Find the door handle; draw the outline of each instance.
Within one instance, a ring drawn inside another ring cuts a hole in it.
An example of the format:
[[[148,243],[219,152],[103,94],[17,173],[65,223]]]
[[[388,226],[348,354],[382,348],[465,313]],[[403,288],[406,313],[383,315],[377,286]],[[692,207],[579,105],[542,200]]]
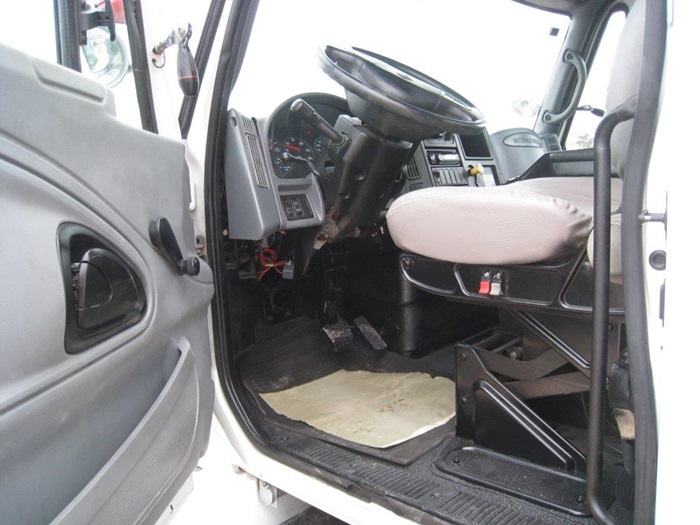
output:
[[[177,239],[171,226],[167,218],[161,217],[152,221],[149,227],[149,236],[152,243],[166,260],[171,263],[175,270],[180,275],[184,275],[195,276],[199,274],[200,268],[200,262],[197,257],[183,258]]]
[[[133,325],[143,318],[146,308],[146,296],[142,281],[132,262],[122,254],[121,250],[95,232],[79,224],[65,223],[58,227],[58,242],[66,302],[66,318],[64,344],[67,353],[74,354],[84,351],[100,342]]]
[[[92,331],[121,319],[128,317],[131,312],[140,310],[142,303],[138,289],[130,271],[124,262],[108,250],[100,248],[92,248],[83,255],[80,262],[74,265],[74,283],[77,299],[77,322],[79,330]]]

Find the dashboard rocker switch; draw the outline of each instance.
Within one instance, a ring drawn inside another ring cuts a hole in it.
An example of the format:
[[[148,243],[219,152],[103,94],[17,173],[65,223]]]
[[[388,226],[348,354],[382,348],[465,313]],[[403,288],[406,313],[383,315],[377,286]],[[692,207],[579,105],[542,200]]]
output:
[[[478,291],[477,293],[481,295],[490,295],[491,291],[492,281],[492,276],[491,271],[487,271],[482,274],[480,279]]]
[[[494,296],[499,296],[503,295],[503,273],[499,271],[494,273],[493,278],[491,281],[491,287],[489,295]]]

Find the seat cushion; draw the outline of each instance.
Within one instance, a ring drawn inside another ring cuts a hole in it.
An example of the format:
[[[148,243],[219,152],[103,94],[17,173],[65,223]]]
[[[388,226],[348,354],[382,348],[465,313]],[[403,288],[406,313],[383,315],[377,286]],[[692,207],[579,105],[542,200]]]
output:
[[[394,242],[403,250],[439,260],[467,264],[509,265],[556,261],[571,253],[584,244],[592,227],[593,201],[593,179],[589,177],[560,177],[526,180],[502,186],[484,188],[464,187],[446,187],[417,190],[398,198],[391,206],[387,214],[388,227]],[[616,209],[620,203],[622,184],[617,178],[612,185],[612,210]]]

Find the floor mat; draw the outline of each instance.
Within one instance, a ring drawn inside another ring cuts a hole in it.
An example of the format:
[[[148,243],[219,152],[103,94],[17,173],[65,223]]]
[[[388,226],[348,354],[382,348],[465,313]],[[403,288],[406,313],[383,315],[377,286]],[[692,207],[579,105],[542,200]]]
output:
[[[278,413],[297,421],[302,421],[317,429],[342,439],[370,447],[387,448],[407,441],[446,423],[454,417],[454,383],[449,379],[418,372],[402,373],[376,373],[368,371],[352,371],[340,370],[332,374],[299,386],[276,392],[261,394],[262,399]]]
[[[351,349],[341,352],[334,352],[331,342],[323,332],[319,322],[309,319],[304,323],[299,323],[279,337],[266,338],[248,349],[238,357],[237,366],[251,399],[265,417],[264,425],[268,432],[274,434],[276,428],[295,432],[331,443],[401,465],[410,464],[422,455],[454,436],[454,419],[424,434],[399,444],[383,449],[365,446],[339,438],[303,423],[278,414],[261,398],[260,394],[280,391],[304,384],[341,370],[362,370],[381,373],[422,372],[434,377],[445,377],[454,380],[454,351],[452,345],[421,359],[412,359],[390,352],[375,352],[358,334]]]

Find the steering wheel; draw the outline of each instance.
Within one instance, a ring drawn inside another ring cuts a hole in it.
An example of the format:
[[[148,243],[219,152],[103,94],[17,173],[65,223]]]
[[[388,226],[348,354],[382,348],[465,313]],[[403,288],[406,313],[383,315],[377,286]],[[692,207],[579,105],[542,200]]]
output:
[[[322,70],[345,89],[350,110],[370,128],[391,137],[414,142],[445,132],[467,135],[478,134],[484,127],[484,120],[479,110],[465,98],[453,90],[428,76],[403,64],[378,54],[358,48],[342,49],[327,45],[320,50],[320,65]]]

